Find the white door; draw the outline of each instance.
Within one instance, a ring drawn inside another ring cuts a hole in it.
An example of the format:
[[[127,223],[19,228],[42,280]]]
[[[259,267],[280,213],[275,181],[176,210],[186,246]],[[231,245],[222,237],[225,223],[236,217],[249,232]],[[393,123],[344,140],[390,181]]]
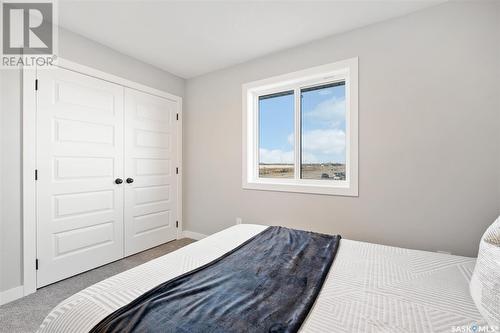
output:
[[[110,262],[123,257],[123,194],[125,183],[116,185],[115,180],[124,177],[123,168],[123,87],[71,71],[59,68],[39,71],[38,79],[37,110],[37,168],[38,172],[37,191],[37,256],[39,265],[37,275],[37,286],[40,287]]]
[[[176,116],[179,106],[178,102],[125,88],[125,173],[126,177],[125,188],[125,256],[162,244],[176,238],[177,197],[177,127]]]

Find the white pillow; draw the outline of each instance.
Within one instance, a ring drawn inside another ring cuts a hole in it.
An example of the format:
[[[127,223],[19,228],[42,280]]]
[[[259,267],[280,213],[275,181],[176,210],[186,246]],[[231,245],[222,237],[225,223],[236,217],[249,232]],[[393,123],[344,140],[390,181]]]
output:
[[[488,228],[481,239],[478,256],[473,275],[470,284],[471,295],[479,311],[489,325],[500,327],[500,216],[496,221]]]

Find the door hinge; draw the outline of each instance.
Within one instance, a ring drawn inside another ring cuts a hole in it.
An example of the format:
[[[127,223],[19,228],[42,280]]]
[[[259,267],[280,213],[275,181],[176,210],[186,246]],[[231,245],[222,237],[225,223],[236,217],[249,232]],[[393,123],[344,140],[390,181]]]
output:
[[[35,169],[35,180],[38,180],[38,171],[39,170]]]
[[[36,258],[35,263],[36,270],[38,270],[39,266],[39,260],[37,259]]]
[[[179,120],[179,113],[177,113],[176,116],[176,120]]]
[[[179,169],[180,168],[176,167],[176,174],[179,174]]]
[[[179,222],[177,220],[176,222],[176,228],[180,227],[179,226]]]
[[[35,91],[39,90],[38,89],[38,79],[35,79]]]

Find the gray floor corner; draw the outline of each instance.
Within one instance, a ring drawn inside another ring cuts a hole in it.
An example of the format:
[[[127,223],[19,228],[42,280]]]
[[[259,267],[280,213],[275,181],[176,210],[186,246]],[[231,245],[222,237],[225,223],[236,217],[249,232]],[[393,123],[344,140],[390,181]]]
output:
[[[22,333],[35,332],[48,313],[59,303],[68,297],[83,289],[107,278],[156,258],[176,250],[195,241],[184,237],[184,239],[173,241],[103,266],[39,289],[36,293],[4,305],[0,307],[0,333]]]

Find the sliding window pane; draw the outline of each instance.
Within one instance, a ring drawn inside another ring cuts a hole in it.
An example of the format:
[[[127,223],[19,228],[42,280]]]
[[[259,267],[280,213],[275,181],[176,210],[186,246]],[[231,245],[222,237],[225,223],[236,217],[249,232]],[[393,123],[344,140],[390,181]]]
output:
[[[301,90],[301,178],[306,179],[337,180],[346,180],[346,114],[345,91],[345,82],[338,82],[331,84],[308,88]]]
[[[259,96],[259,177],[264,178],[294,178],[294,99],[293,90],[281,93],[263,96]]]

